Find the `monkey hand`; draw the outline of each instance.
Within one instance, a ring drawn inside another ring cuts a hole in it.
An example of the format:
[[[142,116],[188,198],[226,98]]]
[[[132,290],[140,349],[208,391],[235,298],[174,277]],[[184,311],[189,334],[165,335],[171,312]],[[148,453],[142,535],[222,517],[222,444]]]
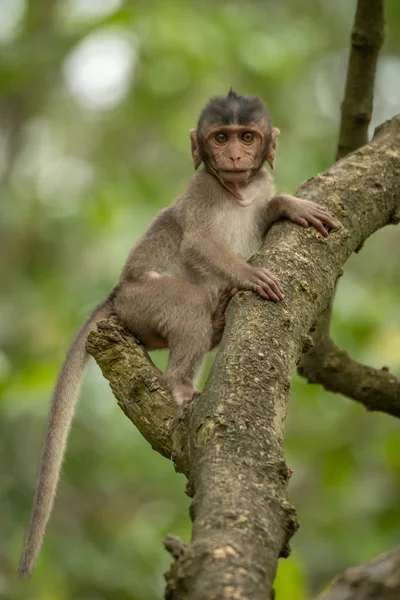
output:
[[[305,227],[311,225],[325,237],[329,236],[329,232],[326,226],[334,230],[340,229],[341,225],[334,219],[327,209],[311,201],[294,197],[289,195],[278,196],[280,216],[289,218],[293,222]]]
[[[284,296],[278,279],[272,272],[262,267],[253,267],[248,265],[242,280],[237,282],[239,289],[255,291],[258,295],[267,300],[280,301],[284,299]]]

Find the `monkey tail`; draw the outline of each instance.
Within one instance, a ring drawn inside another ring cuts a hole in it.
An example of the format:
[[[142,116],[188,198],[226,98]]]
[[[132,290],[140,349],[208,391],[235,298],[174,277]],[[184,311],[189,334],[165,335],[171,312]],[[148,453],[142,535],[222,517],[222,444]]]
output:
[[[94,329],[97,322],[112,316],[112,292],[109,297],[92,312],[77,334],[68,352],[59,374],[53,396],[46,434],[43,446],[32,511],[18,571],[18,575],[22,578],[29,577],[37,560],[42,544],[46,528],[53,506],[63,458],[76,403],[78,399],[83,376],[88,357],[85,347],[87,336]]]

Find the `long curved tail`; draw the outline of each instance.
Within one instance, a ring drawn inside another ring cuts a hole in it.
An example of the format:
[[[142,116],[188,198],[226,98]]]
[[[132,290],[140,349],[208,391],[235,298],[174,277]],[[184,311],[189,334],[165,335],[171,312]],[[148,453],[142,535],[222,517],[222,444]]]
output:
[[[21,578],[29,577],[37,560],[42,544],[46,528],[53,506],[63,458],[76,403],[78,399],[83,376],[88,357],[85,348],[86,339],[90,331],[94,329],[97,322],[112,315],[112,304],[109,297],[92,312],[77,334],[68,352],[60,372],[54,392],[42,453],[30,521],[20,562],[18,574]]]

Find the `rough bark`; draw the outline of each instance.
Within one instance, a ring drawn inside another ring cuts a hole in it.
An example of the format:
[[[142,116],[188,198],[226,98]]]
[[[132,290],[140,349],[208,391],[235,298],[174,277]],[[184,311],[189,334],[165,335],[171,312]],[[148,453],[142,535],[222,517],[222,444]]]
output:
[[[343,350],[337,347],[328,335],[320,334],[311,349],[303,359],[299,372],[301,375],[305,375],[310,383],[321,383],[327,390],[348,396],[364,405],[367,410],[383,412],[400,418],[400,380],[390,373],[386,366],[379,370],[362,364],[355,361]]]
[[[329,590],[320,596],[318,600],[399,600],[400,596],[400,548],[396,548],[390,552],[386,553],[363,565],[347,569],[344,574],[337,579]]]
[[[351,48],[348,66],[344,98],[341,107],[341,122],[336,160],[340,159],[368,142],[368,129],[372,115],[375,77],[378,55],[384,39],[384,0],[358,0],[356,14],[351,36]]]
[[[374,141],[301,186],[298,195],[318,202],[328,207],[342,222],[343,228],[324,239],[312,229],[305,230],[288,222],[275,224],[269,232],[263,248],[253,259],[254,264],[266,265],[277,274],[285,289],[285,300],[277,304],[266,302],[248,292],[239,293],[229,307],[225,332],[210,376],[200,397],[181,416],[171,404],[163,410],[158,380],[155,391],[151,390],[153,378],[157,379],[157,371],[149,365],[142,367],[147,375],[144,380],[135,372],[137,343],[123,341],[122,358],[112,338],[116,323],[102,324],[99,332],[91,334],[88,349],[99,362],[125,412],[161,453],[174,459],[177,469],[183,471],[188,479],[188,494],[194,497],[191,509],[193,536],[190,545],[169,537],[165,544],[176,559],[167,575],[166,599],[171,600],[263,600],[270,598],[279,556],[287,556],[289,539],[297,527],[295,512],[287,499],[288,472],[283,451],[285,417],[292,376],[302,353],[313,342],[308,334],[331,299],[336,281],[346,259],[373,232],[400,217],[400,116],[383,126]],[[161,420],[157,414],[158,409],[165,411]]]
[[[169,393],[163,387],[160,378],[161,373],[153,364],[144,348],[122,326],[115,316],[108,320],[99,322],[97,328],[99,333],[93,332],[89,335],[86,345],[87,351],[94,356],[118,401],[120,407],[154,449],[164,456],[171,459],[172,453],[171,425],[176,413],[176,404]]]

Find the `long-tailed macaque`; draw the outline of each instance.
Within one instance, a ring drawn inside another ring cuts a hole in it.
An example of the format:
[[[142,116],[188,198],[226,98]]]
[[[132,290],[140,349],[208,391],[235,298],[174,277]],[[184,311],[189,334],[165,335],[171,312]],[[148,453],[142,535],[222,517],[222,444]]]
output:
[[[118,316],[126,328],[149,350],[169,348],[169,359],[164,380],[177,403],[185,405],[197,394],[194,383],[195,377],[207,352],[221,340],[224,311],[235,290],[251,290],[265,300],[279,301],[283,299],[283,292],[277,277],[265,268],[252,266],[246,261],[260,249],[266,230],[278,219],[287,218],[304,227],[311,225],[323,236],[329,235],[325,225],[333,229],[339,226],[323,207],[312,202],[286,195],[276,196],[272,178],[263,167],[265,161],[273,168],[279,130],[272,127],[269,112],[258,97],[241,96],[230,90],[226,97],[212,97],[201,113],[196,128],[190,131],[192,156],[195,170],[204,165],[192,178],[186,190],[167,208],[162,210],[130,252],[119,281],[106,300],[93,311],[76,336],[60,372],[54,393],[42,455],[31,519],[19,570],[20,575],[29,577],[38,556],[53,503],[63,456],[87,358],[85,343],[89,332],[95,328],[97,322],[114,314]]]

